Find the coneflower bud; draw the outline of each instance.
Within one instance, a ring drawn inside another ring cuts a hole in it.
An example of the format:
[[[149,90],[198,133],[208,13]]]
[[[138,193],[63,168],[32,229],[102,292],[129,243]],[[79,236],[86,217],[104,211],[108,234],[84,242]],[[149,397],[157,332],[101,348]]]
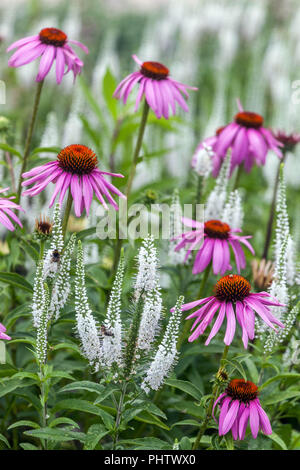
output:
[[[227,382],[229,377],[228,376],[228,375],[225,369],[221,368],[223,369],[219,369],[216,376],[217,380],[221,383]]]
[[[34,234],[36,238],[41,240],[45,240],[51,237],[52,232],[53,224],[48,217],[46,217],[40,216],[35,222],[35,227]]]
[[[259,261],[255,259],[251,263],[253,279],[255,286],[258,290],[265,290],[269,288],[273,280],[275,267],[273,262],[263,259]]]

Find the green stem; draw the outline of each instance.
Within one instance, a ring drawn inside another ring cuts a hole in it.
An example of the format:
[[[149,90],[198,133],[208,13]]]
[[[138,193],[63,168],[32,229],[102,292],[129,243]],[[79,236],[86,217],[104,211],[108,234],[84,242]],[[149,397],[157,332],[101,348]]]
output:
[[[65,237],[69,218],[72,206],[73,199],[72,196],[70,188],[69,191],[66,205],[64,217],[62,224],[62,230],[64,239]]]
[[[40,242],[40,254],[39,259],[42,260],[44,255],[45,240],[42,239]]]
[[[119,428],[122,416],[124,400],[125,399],[126,389],[128,384],[125,382],[122,387],[122,389],[118,407],[117,410],[115,425],[115,433],[113,443],[113,451],[114,449],[115,451],[118,440],[119,432]]]
[[[273,191],[273,194],[267,226],[265,241],[262,256],[263,259],[267,259],[269,249],[271,240],[273,223],[274,219],[277,194],[279,184],[280,176],[280,171],[281,165],[285,159],[285,155],[283,155],[283,159],[279,162],[276,175]]]
[[[127,184],[126,192],[127,202],[131,192],[133,180],[135,175],[143,140],[144,133],[146,126],[147,121],[150,108],[145,98],[144,103],[143,110],[136,144],[133,156],[133,158]],[[117,240],[115,250],[113,266],[112,273],[114,274],[117,268],[119,261],[123,240],[118,237]]]
[[[198,450],[201,439],[204,434],[208,424],[210,417],[211,419],[213,407],[215,400],[216,400],[219,388],[219,384],[217,378],[218,374],[223,370],[224,370],[224,364],[228,354],[229,348],[229,346],[225,346],[222,357],[220,361],[220,365],[218,371],[216,375],[216,380],[213,386],[212,392],[212,396],[207,410],[205,418],[201,427],[199,431],[193,446],[193,450]]]
[[[126,193],[127,200],[128,200],[130,195],[133,181],[136,171],[136,169],[142,144],[144,133],[147,121],[149,112],[149,106],[145,98],[144,103],[143,110],[138,135],[132,162],[131,168],[127,184]]]
[[[203,275],[197,299],[201,299],[205,290],[211,267],[211,263],[209,263],[204,272]],[[179,351],[189,332],[190,328],[190,324],[188,320],[185,323],[184,327],[180,336],[178,340],[177,347],[178,351]]]
[[[26,139],[24,152],[21,170],[19,180],[16,201],[14,202],[18,203],[20,202],[22,186],[22,175],[26,170],[27,162],[30,150],[30,148],[34,127],[37,115],[40,99],[42,89],[44,81],[43,80],[40,82],[38,82],[37,86],[36,91],[33,110]]]
[[[43,366],[40,366],[40,370],[41,382],[40,386],[41,398],[42,409],[41,418],[41,424],[43,428],[48,426],[47,425],[47,402],[45,392],[45,382]],[[47,439],[42,439],[42,444],[45,450],[47,450]]]
[[[242,165],[239,165],[237,171],[235,180],[233,188],[233,190],[236,190],[239,186],[240,179],[243,171],[243,169]]]

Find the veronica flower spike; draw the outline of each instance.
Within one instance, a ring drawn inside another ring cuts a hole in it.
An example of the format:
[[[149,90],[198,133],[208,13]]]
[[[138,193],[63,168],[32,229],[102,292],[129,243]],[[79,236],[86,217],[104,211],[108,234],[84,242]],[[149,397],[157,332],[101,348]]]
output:
[[[22,223],[13,211],[13,209],[20,211],[25,211],[21,207],[11,200],[15,198],[16,197],[12,196],[8,198],[0,197],[0,223],[5,226],[8,230],[12,231],[16,230],[13,224],[10,219],[11,219],[16,223],[22,228]],[[10,188],[8,187],[1,190],[0,189],[0,194],[5,192]]]
[[[272,428],[268,417],[261,405],[258,396],[258,387],[250,381],[246,381],[243,379],[233,379],[228,385],[224,393],[219,396],[215,402],[213,408],[213,416],[215,420],[214,412],[217,405],[220,407],[219,426],[219,436],[224,435],[231,431],[234,440],[244,440],[247,427],[249,422],[252,435],[255,440],[260,429],[266,435],[272,434]]]
[[[277,332],[277,330],[274,325],[284,328],[284,326],[277,318],[273,316],[270,310],[269,306],[285,306],[280,303],[268,293],[263,291],[258,293],[250,293],[251,287],[250,283],[242,276],[230,274],[221,278],[216,284],[214,288],[214,295],[182,305],[182,311],[186,311],[196,307],[200,307],[185,319],[196,318],[190,330],[194,330],[189,338],[189,342],[196,340],[206,329],[212,322],[217,312],[219,312],[205,344],[208,345],[213,337],[217,334],[221,327],[225,318],[227,319],[227,325],[224,339],[224,343],[229,346],[233,340],[236,329],[236,319],[242,329],[242,339],[245,349],[247,348],[249,339],[253,341],[255,334],[255,311],[265,324]]]
[[[138,85],[139,87],[135,105],[135,111],[137,111],[139,104],[144,96],[149,106],[154,112],[159,120],[162,116],[166,119],[169,119],[169,108],[171,108],[175,116],[176,109],[176,102],[184,111],[188,112],[188,107],[182,95],[189,96],[187,89],[197,90],[197,88],[186,85],[177,81],[169,76],[169,69],[164,65],[158,62],[150,61],[143,62],[135,55],[131,56],[140,67],[139,71],[133,72],[122,80],[116,89],[113,96],[118,99],[122,99],[124,104],[126,104],[128,97],[135,86]]]
[[[12,67],[19,67],[28,64],[41,56],[38,73],[35,80],[39,82],[43,80],[49,72],[55,60],[56,62],[56,82],[60,84],[64,74],[72,70],[74,78],[82,71],[83,63],[76,54],[70,44],[74,44],[84,50],[85,54],[89,52],[87,47],[80,42],[74,40],[68,39],[67,35],[62,31],[56,28],[51,27],[42,29],[38,35],[30,36],[21,39],[15,42],[8,47],[7,52],[17,48],[15,53],[9,58],[8,65]]]
[[[59,204],[61,205],[67,191],[69,188],[73,199],[75,215],[79,218],[85,208],[88,216],[94,194],[103,206],[108,209],[104,196],[114,209],[118,211],[118,205],[111,196],[110,191],[122,198],[126,198],[117,188],[103,177],[106,175],[123,178],[124,175],[101,171],[97,167],[98,160],[95,153],[87,147],[79,144],[75,144],[63,148],[58,155],[56,160],[34,168],[23,174],[23,178],[27,178],[22,184],[23,187],[33,185],[31,188],[24,191],[23,195],[35,196],[41,192],[51,183],[55,183],[55,188],[48,207],[52,207],[57,196],[59,193]]]
[[[242,230],[237,228],[233,229],[228,224],[218,220],[209,220],[204,223],[183,217],[184,224],[194,229],[184,233],[176,237],[178,239],[182,238],[175,248],[175,252],[185,247],[187,249],[185,262],[194,249],[198,249],[195,259],[193,269],[193,274],[198,274],[205,270],[211,261],[212,263],[213,273],[222,275],[227,271],[232,269],[230,262],[230,246],[234,254],[238,274],[246,265],[246,259],[241,244],[245,245],[254,255],[254,249],[248,241],[251,236],[246,236],[236,235]]]

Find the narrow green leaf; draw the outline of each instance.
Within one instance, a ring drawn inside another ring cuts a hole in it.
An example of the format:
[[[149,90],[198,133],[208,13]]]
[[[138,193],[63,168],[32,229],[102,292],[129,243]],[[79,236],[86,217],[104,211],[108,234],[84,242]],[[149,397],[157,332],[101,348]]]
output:
[[[41,439],[48,439],[54,441],[63,442],[73,440],[78,440],[84,443],[86,437],[84,433],[73,431],[71,431],[66,428],[63,429],[46,427],[35,430],[25,431],[24,434],[29,436],[34,437]]]
[[[31,284],[22,276],[16,273],[0,272],[0,282],[2,282],[22,289],[28,292],[32,293],[33,289]]]
[[[30,427],[36,429],[40,428],[39,424],[36,423],[32,421],[28,420],[21,420],[14,423],[7,428],[8,430],[23,426]]]
[[[200,401],[202,397],[202,394],[198,387],[190,382],[174,379],[166,379],[165,384],[178,389],[188,394],[198,401]]]

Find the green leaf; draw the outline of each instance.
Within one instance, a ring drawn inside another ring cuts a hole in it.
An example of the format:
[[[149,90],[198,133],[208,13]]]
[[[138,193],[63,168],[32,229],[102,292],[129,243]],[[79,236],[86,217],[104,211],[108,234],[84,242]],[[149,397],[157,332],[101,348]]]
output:
[[[2,282],[22,289],[28,292],[32,293],[33,289],[31,284],[22,276],[16,273],[0,272],[0,282]]]
[[[73,343],[72,343],[62,342],[64,343],[60,343],[52,347],[52,349],[53,351],[63,349],[68,349],[72,350],[77,353],[80,354],[81,354],[80,348],[79,348],[77,344]]]
[[[38,447],[30,443],[20,443],[20,447],[25,450],[41,450]]]
[[[284,450],[288,450],[286,445],[285,442],[275,433],[273,431],[271,435],[266,435],[266,437],[267,437],[273,441]]]
[[[273,394],[268,397],[265,398],[263,402],[264,406],[268,406],[274,404],[293,398],[300,397],[300,391],[296,390],[287,390],[285,391],[277,392]]]
[[[138,421],[154,425],[159,427],[168,431],[171,429],[166,425],[159,419],[155,416],[147,411],[142,411],[139,415],[134,417],[135,420]]]
[[[108,431],[103,425],[99,424],[94,424],[90,426],[86,435],[86,439],[84,447],[84,450],[94,450],[97,445],[102,438],[109,433],[108,432]]]
[[[55,412],[59,410],[68,410],[66,409],[81,411],[81,412],[93,414],[101,417],[102,420],[107,429],[112,429],[114,425],[114,420],[112,416],[108,413],[96,405],[92,404],[92,403],[85,400],[77,399],[67,399],[59,402],[55,405],[52,411]]]
[[[33,437],[41,439],[46,439],[54,441],[63,442],[73,440],[78,440],[84,443],[86,437],[84,433],[73,431],[71,431],[66,428],[54,428],[47,427],[36,430],[25,431],[24,434]]]
[[[33,155],[40,153],[53,153],[57,154],[60,153],[61,149],[60,147],[52,146],[50,147],[39,147],[35,148],[32,152],[32,156]]]
[[[77,240],[81,240],[91,235],[95,235],[96,233],[96,227],[91,227],[87,229],[81,231],[76,234],[76,238]]]
[[[165,384],[178,389],[188,394],[194,398],[198,401],[200,401],[202,397],[202,394],[198,387],[190,382],[174,379],[166,379]]]
[[[31,385],[35,382],[31,381],[28,381],[20,379],[16,379],[12,378],[7,380],[4,382],[0,383],[0,398],[20,387],[26,387]]]
[[[7,151],[12,154],[19,157],[21,160],[22,158],[22,156],[20,152],[14,148],[10,146],[9,145],[4,143],[0,143],[0,149]]]
[[[39,376],[36,374],[30,372],[24,371],[19,371],[21,372],[17,372],[14,376],[14,378],[19,378],[23,379],[24,378],[28,378],[34,380],[36,382],[40,382]]]
[[[256,366],[252,360],[253,359],[248,358],[244,361],[249,371],[251,378],[254,383],[256,383],[258,382],[259,374]]]
[[[64,371],[56,370],[54,370],[50,372],[46,375],[46,378],[63,378],[73,380],[75,379],[71,375]]]
[[[293,379],[298,379],[300,378],[300,374],[298,373],[286,373],[284,374],[279,374],[269,379],[260,386],[259,389],[260,390],[264,389],[265,387],[274,382],[278,380],[284,379],[284,378],[288,379],[292,378]]]
[[[59,393],[64,392],[72,391],[75,390],[81,390],[93,392],[99,394],[103,394],[105,391],[105,386],[89,381],[77,381],[79,382],[74,382],[65,386],[61,389],[60,388]]]
[[[8,441],[4,435],[0,433],[0,441],[4,442],[6,445],[6,446],[10,448],[11,447]]]
[[[4,364],[0,364],[0,377],[10,377],[14,375],[14,374],[18,372],[19,371],[10,364],[6,363]]]
[[[32,421],[28,420],[21,420],[14,423],[7,428],[8,430],[23,426],[29,427],[37,429],[40,428],[39,424],[36,423]]]
[[[130,449],[137,450],[143,450],[141,449],[147,450],[151,449],[152,450],[167,450],[172,449],[172,445],[169,443],[158,438],[152,437],[143,437],[145,438],[140,438],[124,440],[119,441],[119,444],[125,445],[128,444]]]
[[[70,418],[66,417],[61,417],[53,419],[49,424],[49,427],[55,427],[59,425],[60,424],[68,424],[79,429],[80,427],[75,421]]]
[[[7,330],[9,331],[9,330],[19,318],[23,318],[28,317],[32,315],[31,310],[31,303],[23,303],[23,304],[10,311],[8,315],[5,318],[5,322]]]
[[[20,242],[21,247],[36,263],[39,259],[39,252],[33,247],[31,243],[24,239],[21,239]]]
[[[113,94],[117,86],[117,84],[116,80],[113,76],[109,68],[107,68],[106,72],[103,78],[102,88],[103,94],[107,107],[109,110],[114,120],[116,120],[118,115],[117,101],[113,96]]]
[[[180,450],[192,450],[192,444],[189,438],[185,436],[180,440],[179,445]]]
[[[175,423],[171,426],[171,429],[176,426],[194,426],[199,427],[200,425],[201,424],[197,421],[192,419],[188,419],[180,421],[179,421]]]
[[[233,372],[236,368],[238,370],[241,375],[244,379],[245,380],[247,380],[247,376],[245,370],[241,364],[237,361],[233,359],[230,361],[226,359],[224,362],[224,363],[232,366],[233,368]]]

